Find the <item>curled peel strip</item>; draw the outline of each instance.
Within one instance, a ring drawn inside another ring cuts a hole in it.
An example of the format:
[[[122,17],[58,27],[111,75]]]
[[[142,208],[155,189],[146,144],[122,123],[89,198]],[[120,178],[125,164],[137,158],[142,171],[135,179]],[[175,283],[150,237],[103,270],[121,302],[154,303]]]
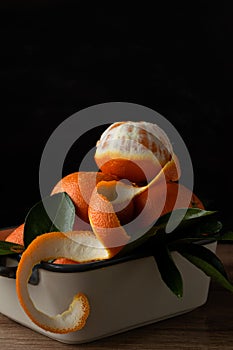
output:
[[[69,258],[76,261],[83,262],[94,260],[99,260],[106,259],[111,257],[111,252],[102,245],[97,239],[92,232],[86,231],[77,232],[79,237],[78,243],[74,244],[74,238],[75,232],[66,233],[56,232],[48,233],[37,237],[28,247],[23,254],[17,269],[16,280],[16,288],[19,300],[25,312],[33,322],[43,329],[55,333],[67,333],[79,330],[83,328],[89,315],[90,309],[89,303],[87,298],[82,292],[75,295],[72,302],[67,310],[60,314],[54,316],[50,316],[37,309],[30,297],[28,289],[28,281],[31,275],[33,267],[42,261],[47,261],[51,259],[55,259],[60,257]],[[86,245],[87,241],[92,244]]]

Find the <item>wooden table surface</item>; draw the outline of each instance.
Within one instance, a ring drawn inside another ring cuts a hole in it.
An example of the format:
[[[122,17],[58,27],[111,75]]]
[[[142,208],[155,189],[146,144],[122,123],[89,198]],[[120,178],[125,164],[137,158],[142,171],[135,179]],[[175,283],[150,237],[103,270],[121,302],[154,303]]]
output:
[[[20,325],[4,316],[0,313],[0,350],[12,350],[31,349],[35,350],[50,349],[90,349],[96,350],[103,349],[127,349],[131,350],[136,349],[162,349],[180,350],[185,349],[200,350],[226,350],[233,349],[233,294],[232,294],[213,282],[211,282],[208,300],[206,304],[186,314],[146,326],[90,343],[81,345],[67,345],[48,338],[29,329]],[[217,254],[223,262],[231,280],[233,280],[233,245],[225,244],[219,244],[217,248]]]

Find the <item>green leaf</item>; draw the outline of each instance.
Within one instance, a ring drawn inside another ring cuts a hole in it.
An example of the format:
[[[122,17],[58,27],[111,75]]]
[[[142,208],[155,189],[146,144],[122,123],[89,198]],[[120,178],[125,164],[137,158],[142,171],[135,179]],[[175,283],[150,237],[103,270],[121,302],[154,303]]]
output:
[[[204,217],[204,215],[201,219],[195,220],[193,221],[191,225],[185,226],[179,228],[173,232],[168,234],[167,237],[167,241],[169,245],[174,244],[172,243],[177,244],[179,240],[179,242],[188,241],[190,242],[195,241],[203,241],[211,239],[217,240],[219,236],[219,232],[221,231],[222,227],[222,223],[218,221],[215,217]]]
[[[191,208],[187,209],[178,209],[174,210],[172,214],[172,218],[174,225],[175,229],[170,233],[168,233],[168,235],[172,235],[174,231],[175,232],[185,230],[188,228],[205,220],[205,222],[210,222],[211,220],[210,216],[212,217],[217,212],[213,211],[209,211],[197,208]],[[169,215],[169,220],[170,218],[170,213],[166,215]],[[180,217],[182,217],[182,219],[180,222]],[[168,221],[167,217],[166,220]]]
[[[156,244],[157,240],[166,240],[167,242],[171,242],[180,239],[186,238],[190,236],[194,240],[199,240],[209,238],[210,234],[214,234],[222,228],[221,223],[214,218],[209,217],[217,212],[212,211],[208,211],[197,208],[184,209],[176,209],[173,213],[173,219],[179,221],[181,214],[183,218],[176,229],[172,232],[167,234],[166,231],[166,226],[171,216],[171,212],[164,215],[159,218],[156,222],[149,230],[136,240],[132,240],[121,250],[117,257],[124,256],[131,253],[140,247],[146,244],[149,246]]]
[[[224,267],[222,263],[219,259],[213,252],[206,248],[206,247],[190,243],[192,244],[182,244],[179,248],[178,246],[176,250],[183,256],[193,264],[200,269],[207,275],[217,282],[229,291],[233,292],[233,284],[229,280]]]
[[[18,254],[22,253],[24,251],[24,247],[21,245],[9,242],[4,241],[0,241],[0,255]]]
[[[55,231],[61,231],[66,232],[72,230],[74,222],[75,214],[75,208],[69,196],[64,192],[62,192],[45,198],[40,201],[31,208],[26,217],[24,231],[24,243],[26,248],[38,235]]]
[[[154,254],[160,274],[162,279],[173,293],[178,297],[181,298],[183,294],[183,283],[181,275],[173,260],[171,255],[170,252],[166,246],[162,245],[160,245]]]
[[[174,226],[178,227],[182,226],[188,222],[196,220],[202,217],[211,215],[217,212],[213,211],[207,211],[202,209],[196,208],[180,208],[166,214],[160,217],[157,221],[156,225],[161,225],[165,227],[169,220],[172,213],[174,223],[177,224]],[[180,217],[182,217],[182,219],[180,222]]]
[[[128,255],[137,250],[137,248],[141,247],[142,246],[151,238],[156,235],[156,234],[159,230],[159,227],[152,226],[152,228],[147,231],[147,232],[137,239],[133,241],[131,241],[126,245],[123,248],[117,255],[117,257],[120,257]]]

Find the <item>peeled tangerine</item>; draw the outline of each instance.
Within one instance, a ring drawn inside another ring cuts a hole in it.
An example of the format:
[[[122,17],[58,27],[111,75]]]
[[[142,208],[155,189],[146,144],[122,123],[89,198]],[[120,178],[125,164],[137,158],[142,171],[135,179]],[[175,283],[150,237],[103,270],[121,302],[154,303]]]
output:
[[[115,175],[120,178],[124,178],[136,183],[150,182],[154,178],[162,171],[168,180],[176,181],[180,176],[180,172],[179,163],[177,158],[173,151],[172,145],[164,131],[157,125],[153,123],[142,121],[139,122],[127,121],[113,123],[104,131],[96,145],[95,161],[103,173]]]

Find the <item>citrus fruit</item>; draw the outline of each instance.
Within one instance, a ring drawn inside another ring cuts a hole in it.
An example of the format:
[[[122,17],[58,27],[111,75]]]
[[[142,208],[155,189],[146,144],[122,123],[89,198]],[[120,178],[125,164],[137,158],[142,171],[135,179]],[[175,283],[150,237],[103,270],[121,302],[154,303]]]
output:
[[[55,264],[67,265],[68,264],[77,264],[79,263],[75,261],[70,259],[64,258],[59,258],[57,259],[56,259],[52,262]]]
[[[20,244],[20,245],[24,245],[23,235],[24,231],[24,223],[23,223],[12,231],[5,240],[6,241],[13,243]]]
[[[137,223],[142,227],[146,227],[150,225],[161,216],[166,214],[170,212],[175,209],[184,208],[197,208],[204,209],[204,206],[200,199],[189,189],[183,185],[175,182],[171,182],[164,185],[164,183],[158,183],[153,186],[149,187],[138,195],[134,197],[134,202],[135,212],[136,216],[140,215],[140,222]],[[160,205],[161,201],[163,204],[162,208]],[[146,207],[146,210],[143,209]]]
[[[138,122],[126,121],[114,123],[107,128],[102,134],[96,145],[95,160],[98,166],[103,173],[115,175],[120,178],[125,178],[136,183],[148,182],[155,178],[156,176],[167,163],[171,161],[174,155],[172,145],[164,131],[158,126],[158,125],[144,121]],[[177,170],[170,171],[171,177],[169,176],[168,180],[173,179],[175,173],[175,177],[179,176],[179,170],[178,160],[169,165],[171,165],[178,168]]]
[[[83,172],[76,172],[69,174],[61,179],[55,186],[50,194],[55,194],[61,192],[65,192],[69,195],[75,206],[76,210],[77,220],[75,226],[76,229],[88,228],[84,223],[89,223],[88,212],[88,207],[92,192],[98,182],[103,180],[108,181],[115,179],[117,177],[99,172]]]

